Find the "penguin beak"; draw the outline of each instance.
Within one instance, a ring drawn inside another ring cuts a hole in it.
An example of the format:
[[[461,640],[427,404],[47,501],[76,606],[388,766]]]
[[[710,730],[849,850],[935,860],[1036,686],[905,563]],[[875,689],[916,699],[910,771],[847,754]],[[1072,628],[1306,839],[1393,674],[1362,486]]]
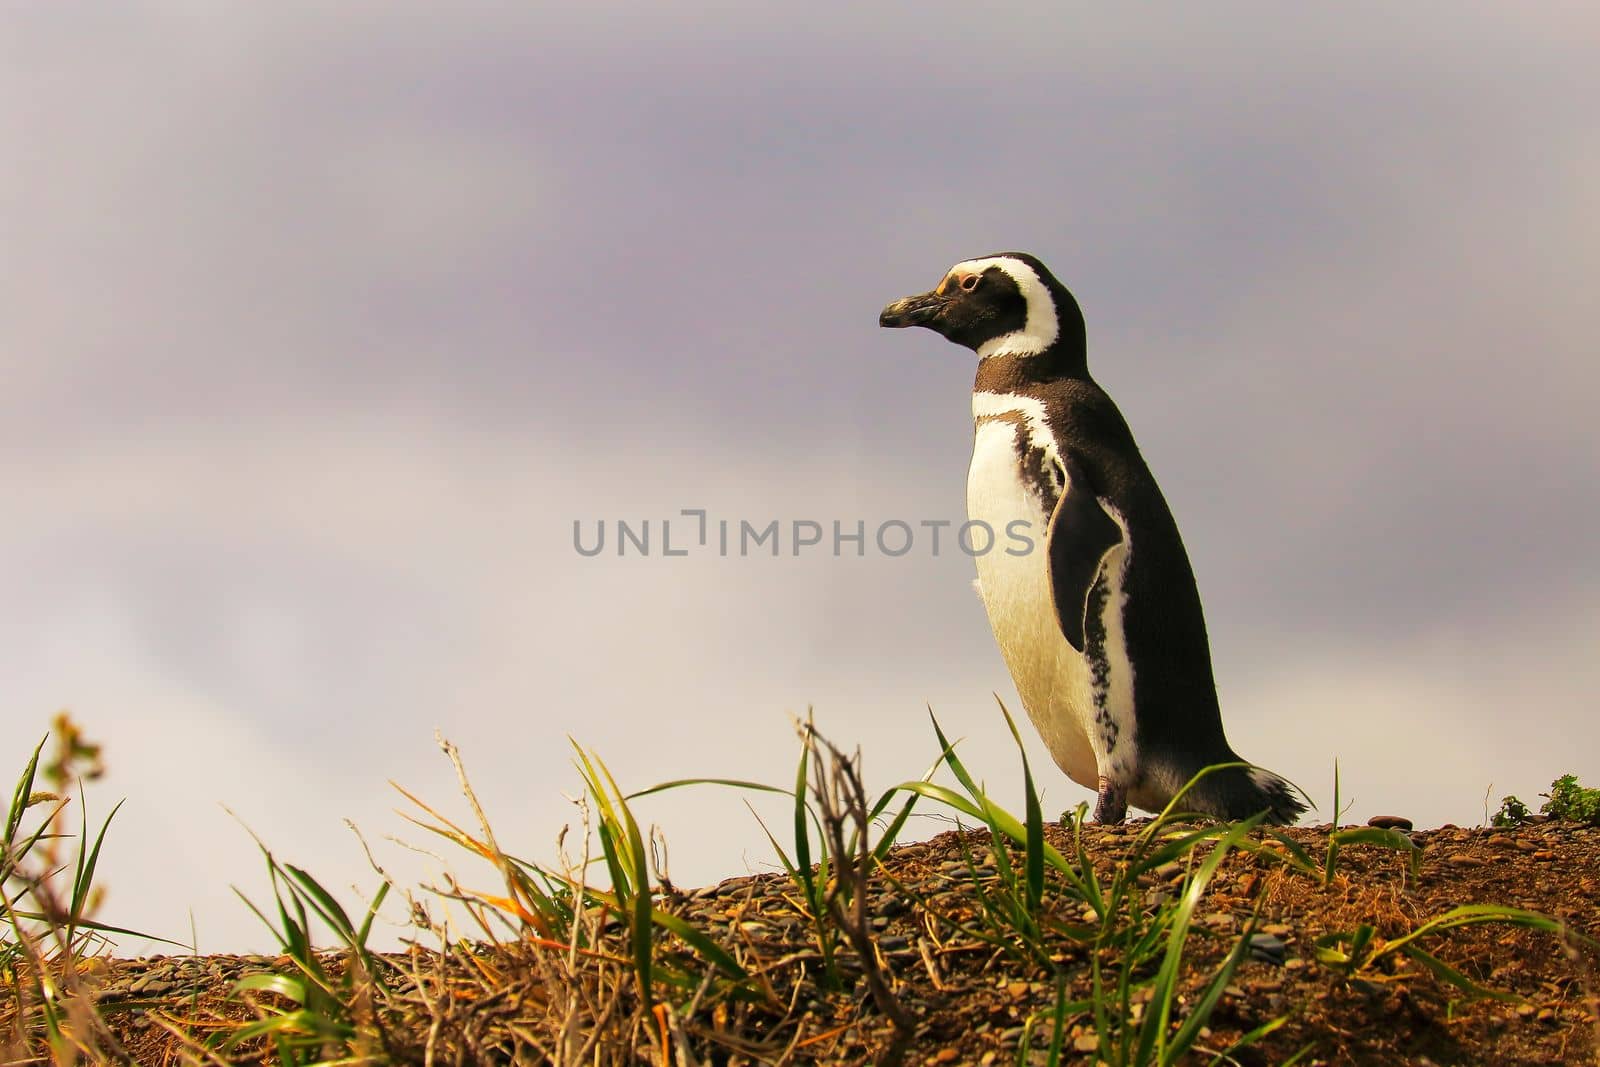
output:
[[[882,328],[904,328],[914,326],[928,326],[942,310],[946,299],[936,291],[907,297],[890,304],[880,313],[879,323]]]

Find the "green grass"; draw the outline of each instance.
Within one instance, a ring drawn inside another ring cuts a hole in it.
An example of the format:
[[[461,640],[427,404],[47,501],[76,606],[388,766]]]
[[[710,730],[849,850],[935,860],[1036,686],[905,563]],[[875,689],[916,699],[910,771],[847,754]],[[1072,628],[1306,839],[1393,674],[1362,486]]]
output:
[[[84,742],[71,720],[59,715],[55,725],[60,736],[56,756],[42,769],[40,763],[49,734],[33,749],[12,792],[0,836],[0,973],[6,998],[0,1002],[0,1056],[9,1051],[62,1063],[111,1055],[117,1045],[107,1025],[84,992],[83,969],[87,960],[109,949],[111,935],[150,936],[93,919],[99,897],[96,876],[104,838],[121,804],[113,808],[93,835],[77,772],[98,772],[98,749]],[[77,833],[69,831],[65,814],[71,798],[63,792],[73,784],[79,784]],[[41,770],[63,791],[35,789]],[[71,842],[71,856],[63,850]]]
[[[1196,908],[1217,869],[1229,852],[1250,838],[1264,816],[1234,824],[1201,826],[1182,810],[1182,800],[1200,779],[1222,767],[1204,770],[1136,835],[1124,859],[1108,875],[1097,870],[1082,842],[1087,807],[1081,806],[1067,820],[1073,831],[1075,856],[1070,858],[1044,840],[1042,808],[1019,731],[1003,704],[1000,709],[1018,749],[1024,789],[1024,814],[1021,821],[997,803],[971,773],[936,720],[932,725],[945,762],[963,792],[926,781],[904,783],[898,788],[934,800],[978,822],[987,830],[997,873],[988,879],[963,845],[963,856],[985,928],[967,931],[1046,968],[1057,993],[1052,1009],[1029,1024],[1050,1027],[1049,1063],[1059,1062],[1067,1025],[1085,1014],[1092,1015],[1100,1061],[1112,1065],[1174,1064],[1190,1051],[1248,948],[1249,927],[1241,934],[1177,1027],[1179,979]],[[1064,946],[1089,957],[1094,993],[1086,1002],[1066,1001],[1066,973],[1058,963]],[[1158,869],[1179,861],[1191,864],[1176,897],[1147,906],[1143,879]],[[1282,1023],[1276,1019],[1240,1043],[1254,1043]],[[1074,916],[1089,913],[1095,920],[1086,924]]]
[[[360,1018],[355,1006],[363,998],[386,994],[392,965],[368,949],[372,926],[392,885],[383,880],[358,924],[314,877],[297,866],[281,862],[257,839],[267,867],[273,900],[271,915],[240,891],[240,899],[273,933],[287,965],[281,969],[250,974],[237,981],[232,994],[249,1005],[257,1018],[206,1043],[205,1048],[227,1054],[261,1038],[271,1043],[279,1064],[296,1067],[329,1062],[384,1062],[388,1036],[372,1017]],[[313,916],[334,936],[345,955],[346,967],[332,971],[314,944]],[[277,1001],[260,998],[261,993],[275,994]]]

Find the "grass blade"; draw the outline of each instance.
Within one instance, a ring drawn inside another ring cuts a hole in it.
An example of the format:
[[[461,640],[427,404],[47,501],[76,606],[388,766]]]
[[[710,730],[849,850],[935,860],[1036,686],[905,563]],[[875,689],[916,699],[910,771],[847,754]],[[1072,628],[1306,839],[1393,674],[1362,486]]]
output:
[[[1021,736],[1013,719],[1004,705],[996,699],[1022,759],[1025,795],[1025,873],[1026,895],[1030,912],[1037,914],[1042,902],[1044,874],[1044,851],[1042,810]]]

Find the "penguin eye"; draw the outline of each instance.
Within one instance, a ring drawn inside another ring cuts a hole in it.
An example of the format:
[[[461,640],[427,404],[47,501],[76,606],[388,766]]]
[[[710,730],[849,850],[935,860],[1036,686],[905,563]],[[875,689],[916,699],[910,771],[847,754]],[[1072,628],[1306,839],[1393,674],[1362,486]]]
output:
[[[981,275],[977,274],[970,274],[960,278],[958,283],[961,289],[966,292],[972,292],[977,288],[981,280]]]

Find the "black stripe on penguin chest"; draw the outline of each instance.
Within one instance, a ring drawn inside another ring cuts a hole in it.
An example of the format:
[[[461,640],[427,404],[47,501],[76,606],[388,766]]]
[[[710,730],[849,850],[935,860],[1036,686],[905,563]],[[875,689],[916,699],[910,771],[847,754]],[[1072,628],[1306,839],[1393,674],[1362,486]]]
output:
[[[1003,423],[1011,428],[1020,484],[1037,500],[1048,521],[1065,487],[1065,475],[1059,462],[1048,450],[1035,444],[1028,418],[1017,410],[984,415],[975,418],[975,428],[979,429],[991,423]],[[1040,530],[1040,536],[1046,535],[1048,530]]]

